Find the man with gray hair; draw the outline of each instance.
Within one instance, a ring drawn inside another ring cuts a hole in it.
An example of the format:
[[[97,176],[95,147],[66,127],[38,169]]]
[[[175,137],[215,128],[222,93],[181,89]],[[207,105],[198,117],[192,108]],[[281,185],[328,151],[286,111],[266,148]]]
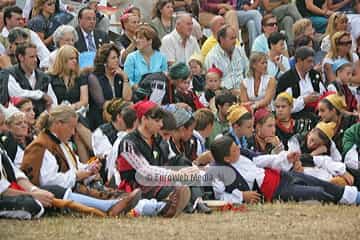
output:
[[[192,18],[190,14],[184,13],[177,16],[175,29],[170,33],[164,36],[162,40],[162,45],[160,50],[167,58],[169,66],[170,65],[176,62],[187,62],[194,52],[200,52],[200,48],[197,41],[195,37],[191,36],[193,25]]]

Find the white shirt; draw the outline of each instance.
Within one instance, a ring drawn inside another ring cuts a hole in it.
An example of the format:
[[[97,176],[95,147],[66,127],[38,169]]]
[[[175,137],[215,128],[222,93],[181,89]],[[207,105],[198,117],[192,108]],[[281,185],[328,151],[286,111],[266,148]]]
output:
[[[112,147],[112,145],[108,138],[99,127],[92,133],[91,139],[93,151],[95,156],[102,158],[108,156],[111,151]]]
[[[316,156],[313,157],[313,162],[314,160],[315,167],[304,167],[304,173],[315,177],[325,181],[329,181],[334,176],[344,175],[346,171],[345,165],[342,161],[342,157],[335,144],[333,141],[331,141],[330,156],[326,155]],[[289,138],[288,145],[289,151],[292,152],[292,151],[301,152],[300,145],[296,137]]]
[[[93,31],[89,33],[85,32],[82,28],[80,28],[82,33],[85,40],[85,42],[88,50],[89,48],[89,44],[87,36],[90,34],[91,34],[92,41],[95,47],[95,49],[96,47],[97,49],[96,44],[94,37],[94,33]]]
[[[264,98],[266,93],[267,87],[269,83],[269,82],[272,77],[268,75],[264,75],[260,77],[262,78],[261,79],[258,91],[258,96],[255,95],[255,88],[254,83],[255,85],[254,79],[253,77],[244,79],[244,81],[242,82],[246,89],[249,100],[250,101],[258,101]]]
[[[205,62],[205,68],[208,69],[214,65],[222,71],[223,75],[221,85],[227,89],[233,89],[240,88],[240,82],[245,78],[245,74],[247,73],[249,65],[248,59],[245,53],[241,48],[236,46],[232,54],[231,60],[227,53],[223,50],[219,44],[215,44],[217,45],[210,51],[206,57]]]
[[[268,64],[267,69],[267,74],[278,79],[282,74],[290,69],[289,57],[288,59],[285,55],[280,55],[280,61],[284,68],[284,71],[280,71],[280,70],[276,63],[269,59],[268,57],[267,64]]]
[[[262,155],[254,158],[253,161],[249,159],[244,156],[240,156],[239,160],[231,164],[241,175],[246,181],[249,187],[249,189],[253,189],[254,184],[255,180],[260,188],[265,178],[265,172],[264,168],[267,167],[279,170],[283,170],[287,171],[291,169],[292,165],[287,159],[287,152],[282,152],[275,155]],[[225,192],[225,187],[224,183],[217,179],[213,183],[213,188],[215,195],[215,199],[221,200],[232,203],[243,203],[243,193],[238,189],[233,190],[232,193]]]
[[[49,56],[43,61],[40,64],[40,68],[46,68],[50,70],[50,68],[55,62],[56,57],[58,52],[58,49],[55,49],[55,50],[51,52]]]
[[[164,36],[162,40],[162,44],[160,48],[160,52],[164,54],[169,62],[183,62],[187,63],[191,56],[196,52],[200,52],[200,48],[197,41],[195,37],[191,36],[186,40],[185,47],[183,45],[183,40],[175,28],[172,32]]]
[[[29,32],[31,44],[32,42],[35,46],[36,44],[37,52],[37,57],[39,58],[40,62],[40,67],[43,60],[44,62],[48,56],[49,56],[50,52],[40,38],[37,33],[29,29],[25,29]],[[7,38],[9,34],[9,33],[8,29],[4,26],[2,30],[1,35]]]
[[[59,166],[55,157],[50,151],[46,150],[43,157],[42,165],[40,169],[40,186],[57,185],[67,189],[75,187],[76,179],[76,173],[77,171],[76,166],[73,165],[72,158],[66,149],[65,144],[61,142],[60,147],[63,152],[66,159],[69,167],[68,171],[64,173],[59,171]],[[79,161],[77,156],[75,156],[77,161],[78,169],[84,169],[88,166],[85,164],[83,164]]]
[[[298,82],[300,90],[300,95],[298,98],[294,99],[294,103],[292,111],[294,113],[299,112],[304,109],[305,105],[304,101],[304,97],[305,97],[309,95],[314,92],[314,88],[313,88],[309,74],[310,73],[306,73],[305,78],[301,78],[301,75],[297,72],[298,75],[300,79],[300,81]],[[319,87],[320,94],[323,94],[326,90],[326,89],[322,82],[320,80],[320,89]],[[293,96],[292,90],[291,86],[290,88],[286,89],[286,92]],[[320,79],[320,74],[319,77]]]
[[[40,90],[28,90],[21,88],[20,84],[19,84],[11,74],[9,74],[8,83],[8,92],[10,97],[14,97],[29,98],[35,100],[39,100],[44,96],[44,92]],[[54,91],[51,84],[49,84],[48,87],[47,93],[51,98],[53,102],[53,105],[57,105],[57,99]],[[29,81],[30,85],[32,85],[32,82],[35,77],[35,71],[33,71]]]
[[[120,175],[117,170],[116,166],[116,162],[119,155],[118,151],[120,143],[122,140],[127,134],[127,132],[123,131],[117,133],[118,137],[114,143],[109,154],[107,156],[106,161],[106,165],[105,167],[108,173],[107,179],[109,180],[113,177],[111,176],[115,176],[115,181],[117,185],[121,183]]]

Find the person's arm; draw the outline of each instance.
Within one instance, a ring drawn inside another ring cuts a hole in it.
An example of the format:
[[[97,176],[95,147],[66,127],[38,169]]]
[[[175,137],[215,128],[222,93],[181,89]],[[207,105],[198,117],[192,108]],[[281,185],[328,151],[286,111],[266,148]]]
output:
[[[329,10],[325,9],[327,8],[322,9],[318,7],[315,5],[313,0],[305,0],[305,5],[308,10],[309,11],[313,13],[314,14],[324,16],[330,16],[333,12]]]
[[[93,149],[94,155],[101,158],[105,158],[110,153],[112,146],[107,137],[100,128],[97,128],[92,134],[91,139],[92,141],[91,142]]]
[[[210,3],[206,0],[200,0],[200,5],[202,9],[203,10],[207,12],[208,12],[212,13],[217,14],[220,8],[218,3]]]
[[[169,37],[171,36],[165,36],[162,40],[162,44],[160,48],[160,52],[164,54],[166,56],[168,63],[169,67],[170,66],[175,62],[175,48],[172,43],[170,38]]]
[[[273,78],[271,78],[268,83],[267,90],[266,88],[265,96],[260,100],[256,102],[255,103],[256,108],[268,107],[274,97],[276,88],[276,80]]]
[[[31,42],[36,45],[38,59],[39,57],[40,61],[40,62],[45,61],[50,54],[50,52],[42,41],[39,37],[35,32],[30,30],[30,34]]]
[[[126,59],[124,65],[124,71],[128,77],[130,85],[133,86],[131,85],[138,84],[135,81],[135,73],[136,69],[135,64],[135,58],[134,60],[135,55],[129,55]]]
[[[337,11],[343,7],[351,2],[351,0],[344,0],[337,3],[334,3],[333,0],[327,0],[327,8],[332,11]]]
[[[235,189],[230,193],[225,192],[225,186],[223,182],[217,179],[215,179],[212,184],[213,190],[214,191],[215,199],[221,200],[229,203],[233,203],[242,204],[244,200],[243,196],[243,192],[237,189]]]
[[[54,155],[52,155],[47,149],[44,154],[42,165],[40,171],[40,186],[56,185],[60,186],[64,188],[73,188],[75,185],[77,179],[76,170],[75,168],[70,167],[70,169],[64,173],[59,171],[59,167],[56,159]]]
[[[328,82],[332,82],[336,80],[336,77],[332,69],[332,65],[329,63],[324,63],[324,72],[326,77],[326,81]]]
[[[288,160],[287,156],[288,152],[284,151],[283,151],[278,154],[270,154],[262,155],[255,157],[252,159],[253,161],[258,167],[263,168],[269,168],[273,169],[286,171],[290,171],[293,166],[292,162]]]
[[[74,105],[75,110],[80,109],[82,107],[86,107],[88,104],[88,86],[87,84],[85,85],[80,86],[80,100],[77,102],[72,104],[73,107]]]
[[[45,94],[45,93],[40,90],[29,90],[23,89],[11,74],[10,73],[8,80],[8,92],[10,97],[16,97],[29,98],[35,100],[39,100],[43,98]]]
[[[266,11],[266,12],[270,12],[270,14],[272,10],[282,5],[283,5],[282,1],[279,1],[273,2],[269,0],[263,0],[263,6]]]
[[[316,166],[320,168],[326,169],[331,175],[336,176],[341,176],[345,174],[346,172],[346,167],[344,163],[342,162],[337,162],[333,160],[330,156],[324,155],[320,155],[322,156],[313,156],[313,161],[315,165]]]
[[[240,84],[240,99],[241,103],[245,103],[249,102],[249,98],[247,93],[247,89],[242,81]]]
[[[52,99],[52,103],[53,105],[57,105],[58,103],[56,95],[53,89],[51,84],[49,84],[48,87],[47,95]]]

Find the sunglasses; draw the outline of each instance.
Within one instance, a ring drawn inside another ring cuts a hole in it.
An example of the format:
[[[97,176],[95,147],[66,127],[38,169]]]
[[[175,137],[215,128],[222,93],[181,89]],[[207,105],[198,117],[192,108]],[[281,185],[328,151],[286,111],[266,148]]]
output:
[[[267,26],[272,27],[277,26],[277,22],[271,22],[273,23],[268,23],[264,25]]]
[[[337,44],[340,45],[352,45],[352,41],[350,40],[348,41],[338,41]]]

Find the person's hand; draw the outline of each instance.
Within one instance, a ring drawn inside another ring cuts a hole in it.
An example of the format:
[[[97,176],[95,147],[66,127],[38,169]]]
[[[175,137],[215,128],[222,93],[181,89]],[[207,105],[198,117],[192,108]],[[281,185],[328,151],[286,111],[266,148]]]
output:
[[[74,6],[72,5],[67,5],[67,6],[66,10],[70,12],[74,12],[75,10]]]
[[[293,171],[301,173],[305,172],[304,171],[304,169],[302,165],[301,161],[295,161],[293,164]]]
[[[260,200],[261,196],[258,192],[254,191],[244,191],[243,194],[243,199],[245,203],[252,203],[250,204],[258,203]]]
[[[114,75],[118,74],[119,75],[123,78],[124,81],[128,81],[128,78],[125,72],[119,67],[117,68],[116,68],[112,70],[112,74]]]
[[[287,154],[287,158],[289,162],[289,163],[293,163],[293,164],[298,161],[300,161],[300,155],[302,155],[298,152],[290,152]]]
[[[273,144],[271,145],[277,146],[281,144],[281,143],[280,139],[276,136],[273,136],[269,137],[265,137],[265,139],[264,139],[266,143]]]
[[[193,166],[191,167],[186,167],[181,169],[176,172],[176,175],[187,176],[189,180],[190,179],[192,178],[190,177],[198,174],[200,174],[200,170],[197,166]]]
[[[86,170],[78,170],[76,173],[76,179],[79,181],[81,181],[94,174],[90,171]]]
[[[304,98],[304,103],[306,104],[318,101],[319,97],[319,94],[315,92],[314,92],[310,94],[305,97]]]
[[[52,99],[49,95],[45,94],[43,96],[43,100],[45,101],[45,105],[48,107],[52,105],[53,104],[53,100]]]
[[[322,155],[327,153],[327,147],[323,145],[320,146],[316,148],[316,149],[311,152],[311,156],[315,156]]]
[[[334,12],[330,10],[325,10],[325,16],[326,16],[330,17]]]
[[[97,174],[100,170],[102,166],[102,164],[98,158],[97,160],[96,160],[88,165],[88,169],[91,173],[92,171],[92,174]]]
[[[354,183],[354,177],[349,173],[347,172],[343,175],[342,176],[345,180],[348,185],[353,185]]]
[[[6,55],[1,55],[0,58],[0,69],[4,69],[10,67],[12,65],[11,62],[10,57]]]
[[[206,165],[212,161],[213,161],[213,157],[210,151],[207,151],[203,153],[198,156],[194,162],[198,165]]]
[[[44,207],[51,207],[52,205],[52,200],[54,199],[54,195],[51,193],[47,191],[41,189],[37,189],[32,192],[31,191],[31,196],[35,198],[37,200],[41,202]]]

